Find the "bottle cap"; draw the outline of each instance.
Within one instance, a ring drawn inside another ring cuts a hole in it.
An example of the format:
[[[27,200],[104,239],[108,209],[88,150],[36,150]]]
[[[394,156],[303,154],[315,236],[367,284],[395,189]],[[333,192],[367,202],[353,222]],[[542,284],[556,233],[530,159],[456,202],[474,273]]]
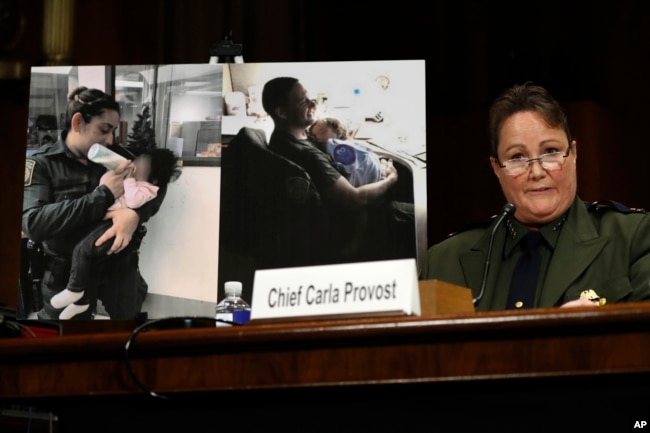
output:
[[[224,283],[224,290],[226,294],[226,296],[241,296],[242,290],[242,283],[238,281],[229,281]]]

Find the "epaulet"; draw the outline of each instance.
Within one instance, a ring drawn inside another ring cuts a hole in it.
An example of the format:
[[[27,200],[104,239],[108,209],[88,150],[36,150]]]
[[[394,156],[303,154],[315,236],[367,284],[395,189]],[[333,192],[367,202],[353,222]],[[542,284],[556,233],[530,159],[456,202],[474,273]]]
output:
[[[495,215],[491,217],[491,219],[486,221],[473,223],[468,224],[462,227],[461,229],[451,233],[446,237],[451,237],[461,233],[475,229],[485,229],[489,227],[492,223],[494,219],[498,215]]]
[[[32,158],[33,156],[37,156],[45,153],[52,147],[52,143],[51,143],[41,146],[31,153],[32,154],[27,155],[27,158]]]
[[[586,202],[585,203],[589,212],[595,212],[605,210],[614,210],[625,214],[636,213],[640,213],[645,214],[647,210],[640,208],[630,208],[618,202],[611,200],[601,200],[590,203]]]
[[[26,154],[26,158],[28,159],[32,159],[34,156],[38,156],[39,154],[43,153],[43,149],[39,148],[35,150]]]

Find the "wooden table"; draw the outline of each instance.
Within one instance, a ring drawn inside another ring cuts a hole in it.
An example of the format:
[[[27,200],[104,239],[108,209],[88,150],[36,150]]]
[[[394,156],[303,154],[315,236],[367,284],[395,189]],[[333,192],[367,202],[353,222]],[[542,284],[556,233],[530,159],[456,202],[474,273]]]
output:
[[[131,343],[129,357],[132,370],[146,389],[167,399],[152,397],[136,384],[125,360],[125,345],[131,333],[123,331],[39,338],[11,339],[0,341],[0,398],[6,401],[28,401],[65,411],[69,401],[96,416],[108,405],[115,411],[142,414],[144,423],[151,427],[153,412],[159,414],[162,407],[197,411],[198,419],[223,407],[267,427],[300,407],[300,416],[321,419],[315,426],[329,432],[338,413],[359,414],[359,404],[372,408],[375,431],[395,424],[383,418],[386,410],[407,418],[411,430],[432,425],[409,415],[414,407],[437,415],[436,422],[465,423],[495,421],[502,427],[518,417],[531,420],[526,408],[536,407],[549,421],[566,414],[591,413],[583,422],[597,422],[624,432],[623,420],[643,417],[650,413],[650,304],[626,304],[587,309],[544,309],[515,312],[440,315],[434,318],[379,318],[281,324],[250,325],[233,328],[204,327],[142,331]],[[456,417],[463,412],[476,415],[466,419]],[[180,321],[173,326],[187,326],[191,324]],[[362,427],[370,427],[366,418]]]

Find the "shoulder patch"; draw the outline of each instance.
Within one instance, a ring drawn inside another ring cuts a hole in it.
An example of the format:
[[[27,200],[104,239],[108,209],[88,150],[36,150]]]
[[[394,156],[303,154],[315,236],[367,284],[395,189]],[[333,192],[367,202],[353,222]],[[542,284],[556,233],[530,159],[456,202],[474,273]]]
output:
[[[26,187],[31,185],[32,181],[33,173],[36,162],[34,160],[30,159],[26,159],[25,171],[24,178],[24,186]]]
[[[618,202],[611,200],[601,200],[586,204],[589,211],[615,210],[621,213],[627,214],[632,213],[646,213],[646,210],[641,208],[630,208]]]

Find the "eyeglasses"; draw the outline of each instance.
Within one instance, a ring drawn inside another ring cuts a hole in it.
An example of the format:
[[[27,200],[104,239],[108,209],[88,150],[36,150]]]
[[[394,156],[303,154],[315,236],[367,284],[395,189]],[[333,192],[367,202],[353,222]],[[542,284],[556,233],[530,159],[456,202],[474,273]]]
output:
[[[571,146],[570,145],[566,152],[567,153],[555,152],[547,153],[537,158],[517,158],[508,160],[501,164],[497,158],[496,160],[500,167],[503,168],[505,173],[510,176],[517,176],[526,173],[533,162],[538,161],[545,171],[552,171],[559,170],[563,165],[571,150]]]

